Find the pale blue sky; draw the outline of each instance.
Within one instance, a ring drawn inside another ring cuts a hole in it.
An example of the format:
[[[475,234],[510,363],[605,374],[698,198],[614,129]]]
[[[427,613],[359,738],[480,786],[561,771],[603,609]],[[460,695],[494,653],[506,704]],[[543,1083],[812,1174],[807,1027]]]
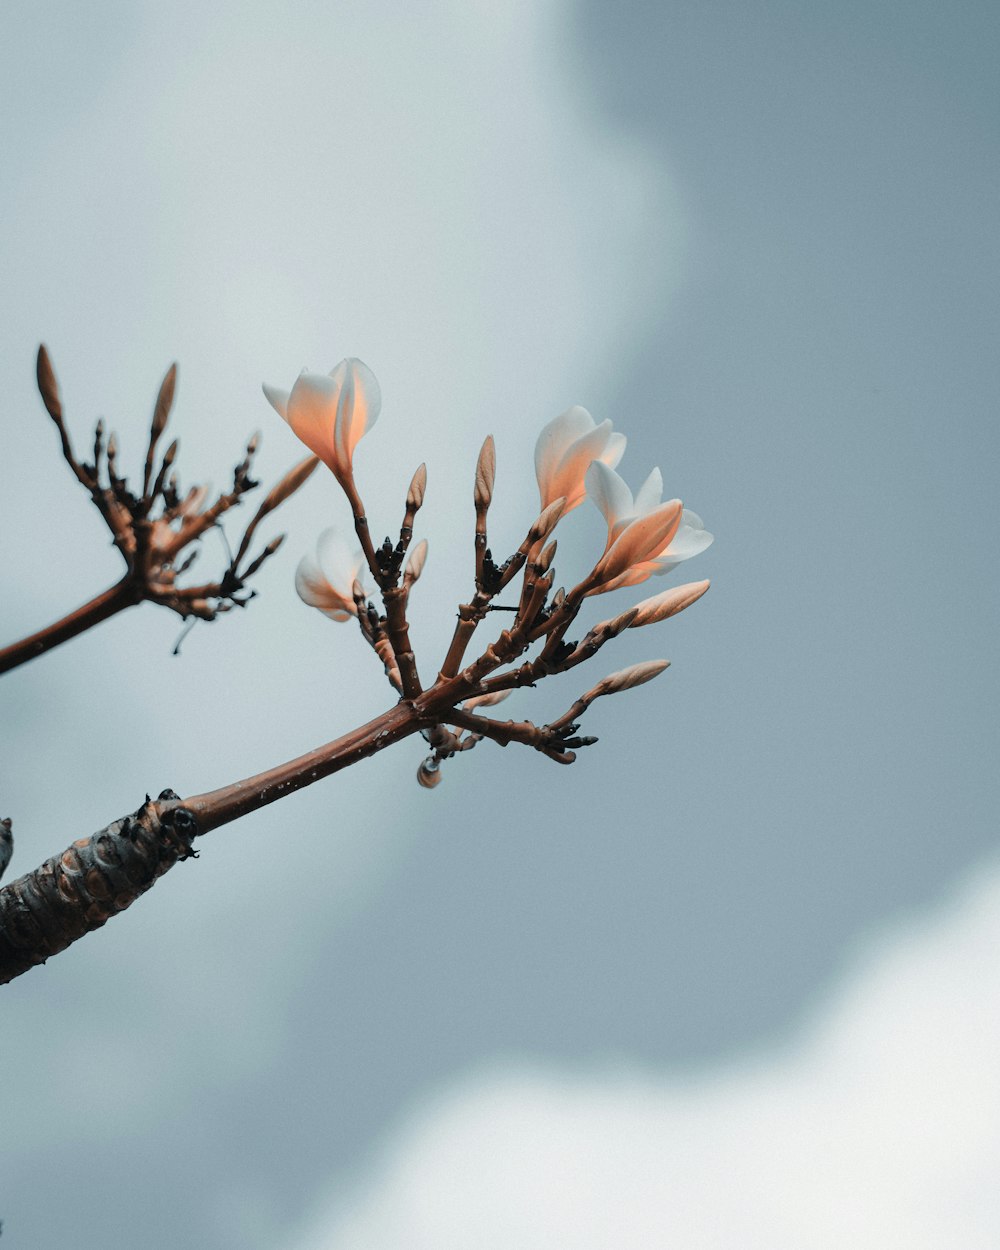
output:
[[[718,539],[673,581],[712,577],[709,597],[656,634],[628,635],[600,672],[658,654],[674,662],[661,680],[588,714],[600,744],[571,769],[487,744],[455,762],[433,795],[416,790],[412,743],[218,834],[125,917],[5,992],[3,1050],[17,1059],[18,1090],[7,1089],[0,1214],[16,1244],[81,1246],[80,1227],[100,1229],[100,1244],[207,1247],[280,1247],[315,1201],[361,1174],[376,1144],[419,1099],[485,1065],[513,1061],[703,1073],[794,1035],[883,922],[933,904],[996,849],[997,601],[991,541],[997,469],[997,15],[988,5],[598,4],[435,5],[402,19],[393,6],[303,3],[217,7],[210,16],[137,4],[11,5],[3,16],[0,241],[6,453],[0,469],[4,638],[58,615],[115,577],[114,554],[63,467],[31,384],[35,346],[48,340],[79,439],[99,411],[112,419],[134,461],[159,376],[179,357],[182,471],[204,463],[219,482],[246,432],[264,429],[264,472],[276,475],[298,452],[258,389],[358,353],[382,381],[384,416],[358,455],[375,507],[392,516],[415,464],[427,458],[430,564],[412,611],[415,637],[435,659],[466,581],[467,494],[481,437],[498,436],[498,531],[513,545],[534,506],[530,451],[540,424],[575,401],[629,434],[622,471],[634,486],[655,463]],[[194,793],[294,755],[381,711],[387,696],[358,639],[307,612],[290,593],[293,561],[344,508],[331,483],[313,481],[288,509],[289,543],[248,615],[194,633],[173,661],[174,622],[145,608],[4,679],[1,814],[14,816],[19,872],[165,786]],[[89,1178],[71,1205],[50,1202],[52,1177],[82,1172]],[[580,692],[566,681],[536,706],[559,709]],[[126,1158],[139,1187],[108,1183]],[[599,527],[581,515],[579,546]]]

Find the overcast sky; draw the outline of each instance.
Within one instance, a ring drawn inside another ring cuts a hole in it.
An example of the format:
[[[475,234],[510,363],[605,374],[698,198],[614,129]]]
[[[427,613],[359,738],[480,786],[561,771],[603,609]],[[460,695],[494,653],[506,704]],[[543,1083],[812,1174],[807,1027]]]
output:
[[[470,582],[472,468],[486,432],[498,439],[495,544],[512,549],[534,516],[533,442],[543,422],[577,402],[630,437],[621,471],[634,488],[653,466],[718,537],[671,581],[712,577],[711,594],[676,621],[623,638],[598,672],[662,654],[668,674],[587,714],[600,743],[571,769],[488,743],[452,763],[432,794],[414,785],[421,744],[408,743],[222,831],[120,919],[4,991],[0,1217],[12,1244],[317,1250],[363,1246],[724,1246],[751,1224],[764,1247],[996,1245],[999,1091],[983,1046],[996,1032],[997,608],[991,539],[997,482],[997,16],[989,6],[575,3],[314,4],[192,6],[8,4],[0,21],[0,319],[6,455],[0,460],[0,625],[4,642],[56,618],[118,577],[103,526],[64,466],[33,386],[34,351],[47,341],[80,445],[99,413],[116,428],[134,472],[162,371],[177,358],[181,476],[223,484],[249,432],[263,430],[262,474],[274,478],[301,450],[259,391],[358,354],[381,380],[384,413],[356,456],[370,516],[391,529],[415,465],[428,461],[428,568],[410,607],[418,658],[431,670]],[[350,520],[334,482],[315,476],[284,512],[289,537],[248,612],[193,631],[175,660],[176,619],[144,606],[6,677],[0,690],[0,814],[14,818],[16,874],[168,786],[190,795],[256,771],[331,739],[388,706],[380,671],[353,632],[305,609],[292,592],[293,565],[324,527]],[[600,520],[588,504],[568,524],[559,572],[580,573]],[[543,720],[584,688],[570,677],[504,706]]]

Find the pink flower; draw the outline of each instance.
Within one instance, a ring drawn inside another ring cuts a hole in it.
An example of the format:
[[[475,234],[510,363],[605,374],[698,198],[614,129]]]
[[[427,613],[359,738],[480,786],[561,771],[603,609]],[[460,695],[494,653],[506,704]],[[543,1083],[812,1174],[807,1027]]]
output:
[[[566,498],[565,513],[580,505],[585,495],[585,475],[591,463],[597,461],[613,468],[620,462],[627,441],[624,434],[613,432],[610,419],[596,424],[590,413],[582,407],[574,406],[551,421],[542,429],[535,447],[535,466],[543,510],[556,499]]]
[[[320,536],[317,543],[317,558],[306,555],[300,562],[295,573],[295,589],[304,602],[319,609],[333,620],[345,621],[358,613],[353,597],[353,586],[365,564],[363,553],[359,550],[352,552],[335,528],[327,528]]]
[[[264,384],[263,393],[275,409],[288,423],[297,437],[327,465],[345,488],[353,480],[352,461],[354,449],[362,436],[376,423],[381,404],[380,388],[371,370],[357,358],[348,358],[336,365],[329,375],[315,374],[302,370],[290,393]]]
[[[655,468],[634,497],[624,480],[613,469],[597,461],[588,470],[586,480],[587,493],[600,509],[608,524],[608,537],[602,562],[609,573],[599,588],[604,591],[641,583],[653,575],[663,574],[710,546],[714,536],[706,531],[700,517],[695,512],[683,508],[678,499],[662,505],[662,478],[659,470]],[[677,515],[677,525],[663,529],[663,522],[668,510]],[[623,563],[625,554],[634,557]],[[611,560],[612,552],[617,552],[617,559]]]

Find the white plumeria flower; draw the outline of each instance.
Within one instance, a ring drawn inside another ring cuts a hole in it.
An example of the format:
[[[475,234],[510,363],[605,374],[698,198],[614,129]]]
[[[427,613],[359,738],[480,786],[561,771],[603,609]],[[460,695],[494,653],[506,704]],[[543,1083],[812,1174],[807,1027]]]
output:
[[[345,621],[358,614],[353,595],[353,586],[365,564],[364,555],[360,550],[352,551],[338,531],[331,527],[322,532],[318,539],[316,559],[307,555],[300,561],[295,574],[295,587],[300,598],[307,604],[317,608],[333,620]]]
[[[598,424],[584,407],[574,406],[549,422],[541,431],[535,447],[535,466],[543,510],[560,497],[566,499],[564,514],[578,506],[586,494],[585,475],[590,464],[597,461],[613,468],[621,460],[626,444],[626,436],[612,430],[611,420],[605,420]]]
[[[326,464],[345,488],[353,479],[352,461],[354,449],[360,439],[376,422],[381,406],[380,388],[375,376],[363,362],[355,358],[348,358],[336,365],[328,376],[302,371],[290,392],[263,384],[264,394],[275,409],[288,423],[298,438]]]
[[[608,554],[630,527],[667,507],[661,500],[663,486],[661,472],[655,467],[634,497],[624,480],[610,467],[598,461],[587,470],[586,491],[604,515],[609,530],[605,549]],[[641,556],[624,571],[601,586],[602,591],[641,583],[653,575],[665,574],[684,561],[708,549],[715,537],[706,530],[700,516],[688,509],[682,509],[678,526],[672,536],[656,549]],[[680,501],[671,501],[673,506],[678,506]]]

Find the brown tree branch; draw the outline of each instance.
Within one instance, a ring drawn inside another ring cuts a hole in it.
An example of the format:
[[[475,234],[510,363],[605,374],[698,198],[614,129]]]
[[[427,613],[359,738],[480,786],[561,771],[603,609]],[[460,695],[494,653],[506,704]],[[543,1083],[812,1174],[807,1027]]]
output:
[[[193,839],[366,758],[429,724],[413,704],[402,702],[369,723],[328,744],[280,766],[222,788],[182,800],[172,791],[164,791],[155,802],[148,799],[138,811],[75,843],[31,872],[0,887],[0,984],[4,984],[55,955],[132,904],[178,861],[194,856]]]
[[[117,440],[112,433],[105,444],[103,423],[99,421],[95,430],[92,465],[76,458],[65,422],[56,377],[44,344],[38,351],[37,380],[42,400],[59,433],[62,454],[105,521],[127,567],[122,581],[54,624],[0,650],[0,673],[10,670],[94,626],[124,608],[146,600],[169,608],[183,618],[211,620],[235,606],[244,607],[255,594],[246,584],[280,545],[280,537],[272,540],[254,557],[244,562],[259,523],[300,487],[317,467],[318,459],[311,455],[287,472],[266,496],[245,531],[236,554],[217,580],[187,587],[178,580],[197,556],[197,541],[259,484],[250,475],[258,440],[254,435],[234,472],[232,488],[206,508],[206,490],[194,487],[182,498],[172,466],[178,450],[176,439],[168,446],[157,469],[157,449],[169,418],[176,382],[176,366],[171,366],[161,383],[153,413],[143,469],[141,494],[135,496],[117,470]]]
[[[126,578],[59,620],[27,637],[0,649],[0,675],[40,655],[102,622],[126,608],[142,601],[129,579]]]

